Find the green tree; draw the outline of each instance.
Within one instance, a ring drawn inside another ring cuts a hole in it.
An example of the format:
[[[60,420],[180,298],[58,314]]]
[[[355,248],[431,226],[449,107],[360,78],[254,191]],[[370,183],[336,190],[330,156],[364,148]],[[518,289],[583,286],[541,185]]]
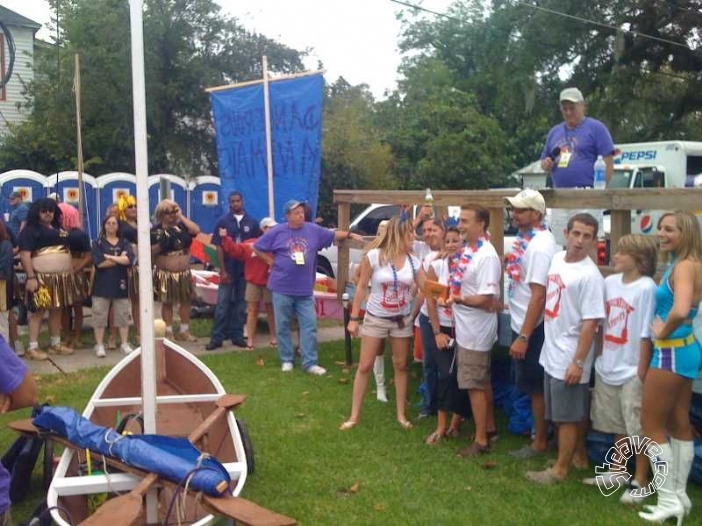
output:
[[[557,101],[559,91],[570,84],[580,87],[588,100],[588,113],[604,121],[610,129],[616,142],[699,138],[702,85],[699,25],[702,18],[702,0],[623,0],[615,4],[609,1],[545,0],[535,3],[518,0],[494,0],[488,3],[478,0],[460,0],[450,8],[449,17],[415,18],[410,10],[403,14],[405,25],[401,48],[414,58],[405,64],[412,69],[424,58],[431,57],[445,65],[454,76],[455,87],[474,96],[479,113],[496,119],[508,139],[503,148],[514,156],[517,165],[525,165],[539,156],[547,130],[561,119]],[[651,35],[660,40],[651,40],[633,32]]]
[[[320,180],[318,215],[327,219],[336,218],[336,207],[333,203],[333,190],[338,188],[351,189],[382,189],[392,188],[397,184],[391,174],[393,158],[389,145],[382,140],[381,132],[374,122],[374,100],[366,85],[352,86],[342,77],[325,89],[322,169]]]
[[[476,189],[502,186],[508,182],[508,175],[514,168],[514,157],[504,146],[508,140],[500,128],[498,121],[480,111],[475,96],[457,87],[454,73],[442,62],[434,58],[420,58],[405,65],[404,72],[405,78],[400,82],[398,91],[379,105],[378,120],[382,123],[386,139],[391,145],[396,158],[395,169],[401,188],[416,189],[427,187],[442,189]]]
[[[75,109],[71,92],[74,54],[79,52],[81,59],[83,138],[86,169],[97,175],[110,171],[134,171],[129,6],[128,0],[63,0],[58,3],[61,33],[58,42],[37,57],[35,81],[27,87],[27,103],[32,116],[5,138],[0,159],[6,167],[29,167],[44,172],[75,169]],[[261,78],[261,56],[267,55],[272,72],[288,73],[303,70],[302,53],[242,28],[235,19],[221,15],[219,6],[211,0],[145,0],[144,20],[147,114],[149,142],[149,169],[151,173],[168,172],[185,175],[207,172],[216,173],[216,154],[207,87]]]

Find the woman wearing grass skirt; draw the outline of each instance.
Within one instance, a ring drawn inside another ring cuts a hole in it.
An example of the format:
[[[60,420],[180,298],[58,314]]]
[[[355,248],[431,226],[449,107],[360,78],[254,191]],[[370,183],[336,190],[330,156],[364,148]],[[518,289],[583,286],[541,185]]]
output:
[[[389,220],[386,230],[362,259],[359,281],[353,303],[348,330],[354,337],[359,334],[359,313],[370,283],[370,289],[363,325],[361,329],[361,352],[353,389],[351,417],[341,425],[340,430],[349,430],[358,423],[363,399],[368,383],[368,378],[376,359],[383,347],[386,337],[390,342],[395,376],[396,398],[396,419],[405,430],[412,427],[406,416],[407,374],[407,364],[413,327],[411,313],[411,302],[416,290],[415,283],[423,279],[418,259],[410,254],[414,237],[411,223],[405,212],[400,216]]]
[[[694,457],[693,435],[689,419],[693,383],[702,365],[702,349],[694,334],[692,322],[697,313],[697,306],[702,298],[702,237],[696,216],[689,212],[666,212],[658,221],[658,235],[661,252],[668,255],[670,263],[656,291],[655,319],[652,325],[652,335],[654,344],[653,359],[644,381],[641,416],[643,433],[660,447],[656,462],[652,462],[653,476],[659,503],[638,514],[645,520],[658,523],[675,516],[680,524],[684,515],[689,514],[692,504],[685,490]]]
[[[177,203],[166,198],[158,204],[155,211],[156,224],[151,230],[151,242],[154,259],[154,269],[153,280],[155,299],[162,303],[162,317],[167,325],[167,337],[173,338],[173,308],[176,303],[180,305],[180,332],[174,337],[178,341],[194,342],[196,338],[189,331],[190,310],[193,291],[189,249],[193,238],[201,231],[197,225],[183,215]]]
[[[19,241],[20,259],[27,276],[26,288],[28,305],[30,311],[28,319],[29,347],[26,354],[30,359],[43,360],[47,358],[46,354],[39,350],[38,339],[44,312],[49,311],[49,325],[50,341],[49,354],[70,355],[74,351],[61,343],[61,313],[62,309],[73,304],[78,287],[72,271],[72,261],[69,249],[69,234],[59,227],[61,212],[55,200],[47,198],[40,198],[32,204],[28,213],[26,226],[20,234]]]

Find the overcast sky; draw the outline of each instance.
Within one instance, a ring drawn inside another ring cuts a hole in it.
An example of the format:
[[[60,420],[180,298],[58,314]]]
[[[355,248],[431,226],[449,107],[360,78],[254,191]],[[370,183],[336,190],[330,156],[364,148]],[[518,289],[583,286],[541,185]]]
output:
[[[225,12],[237,17],[247,29],[255,30],[298,50],[313,48],[307,66],[315,70],[320,59],[327,70],[326,81],[331,82],[342,76],[353,85],[367,83],[376,97],[382,97],[384,91],[395,87],[398,66],[400,61],[397,45],[401,27],[394,15],[403,7],[388,0],[217,0]],[[39,23],[45,24],[51,19],[48,0],[0,0],[0,4]],[[452,0],[407,0],[438,12],[445,12]],[[39,37],[48,40],[48,34],[44,30],[39,33]]]

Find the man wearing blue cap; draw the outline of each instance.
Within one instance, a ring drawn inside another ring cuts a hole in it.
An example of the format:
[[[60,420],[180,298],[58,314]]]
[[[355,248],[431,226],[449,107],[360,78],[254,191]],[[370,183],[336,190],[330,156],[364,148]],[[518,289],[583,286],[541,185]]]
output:
[[[290,200],[284,206],[286,221],[265,233],[254,245],[254,249],[257,254],[269,253],[273,255],[273,261],[267,287],[272,291],[274,312],[276,323],[276,334],[282,371],[289,372],[293,370],[294,356],[290,325],[291,317],[295,313],[299,323],[303,370],[313,375],[324,375],[327,370],[318,365],[317,336],[315,302],[313,293],[316,274],[316,256],[318,251],[329,246],[335,241],[351,238],[359,239],[363,238],[347,231],[332,231],[305,220],[303,202],[296,200]]]

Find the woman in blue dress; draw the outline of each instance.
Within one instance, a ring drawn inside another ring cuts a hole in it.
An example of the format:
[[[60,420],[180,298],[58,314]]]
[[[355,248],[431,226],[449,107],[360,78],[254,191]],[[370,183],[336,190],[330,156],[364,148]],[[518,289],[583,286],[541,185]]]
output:
[[[697,378],[702,362],[702,349],[694,334],[692,323],[702,296],[702,237],[696,216],[688,212],[666,212],[658,222],[658,236],[660,243],[660,251],[668,256],[669,265],[656,291],[656,315],[651,330],[654,346],[654,352],[650,368],[644,380],[641,420],[644,435],[660,446],[646,452],[652,457],[653,480],[659,503],[638,514],[649,522],[660,522],[676,516],[679,525],[692,506],[686,491],[686,485],[694,455],[693,437],[689,416],[693,381]]]

